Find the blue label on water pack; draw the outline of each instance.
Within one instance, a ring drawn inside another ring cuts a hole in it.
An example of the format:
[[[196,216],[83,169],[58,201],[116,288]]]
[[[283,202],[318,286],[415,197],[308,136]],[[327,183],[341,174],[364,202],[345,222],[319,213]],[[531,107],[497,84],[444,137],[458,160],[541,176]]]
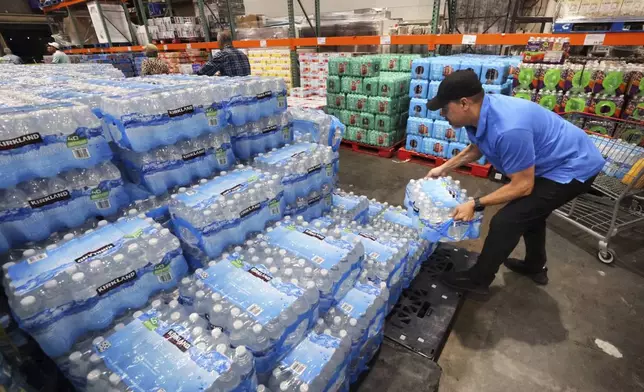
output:
[[[357,283],[355,287],[348,291],[346,295],[341,299],[335,307],[340,311],[349,316],[358,320],[365,316],[368,309],[374,302],[380,291],[374,286]]]
[[[445,181],[442,178],[437,180],[429,181],[421,181],[422,191],[426,194],[432,198],[433,202],[442,202],[444,207],[452,208],[457,206],[460,202],[452,196]]]
[[[177,196],[177,200],[183,202],[186,206],[197,209],[202,209],[206,208],[215,201],[218,197],[240,192],[248,188],[249,184],[263,177],[260,173],[252,169],[243,169],[234,171],[224,176],[222,176],[210,181],[196,189],[189,190]]]
[[[91,261],[96,258],[101,258],[117,252],[123,245],[127,241],[153,229],[151,225],[143,219],[133,218],[119,221],[101,228],[97,228],[93,233],[68,241],[61,246],[49,251],[44,251],[28,258],[10,267],[8,273],[10,279],[16,286],[16,294],[21,295],[37,288],[70,266]]]
[[[135,391],[203,391],[212,385],[221,375],[229,370],[232,364],[231,359],[213,350],[206,352],[198,345],[185,327],[177,324],[169,324],[145,314],[140,318],[134,320],[124,328],[116,332],[94,347],[94,351],[102,358],[109,369],[120,376],[125,384]]]
[[[309,143],[298,143],[298,144],[287,146],[279,149],[273,152],[268,153],[261,157],[256,158],[257,161],[262,162],[269,165],[274,165],[280,163],[284,163],[292,158],[306,155],[306,153],[312,150],[316,149],[316,145]]]
[[[390,222],[402,225],[406,227],[413,227],[412,219],[403,212],[397,210],[397,209],[389,207],[382,215],[383,219],[384,219]]]
[[[378,203],[373,203],[369,203],[368,215],[370,219],[373,218],[378,215],[383,211],[384,207],[382,204]]]
[[[341,208],[345,210],[345,211],[349,211],[357,206],[359,202],[358,197],[346,195],[340,195],[336,193],[333,193],[333,205]]]
[[[281,367],[290,369],[297,378],[303,382],[309,384],[318,377],[331,358],[336,349],[340,348],[340,340],[332,336],[324,334],[318,334],[314,332],[310,332],[280,363]]]
[[[232,254],[229,258],[207,269],[199,276],[212,291],[217,292],[240,308],[247,311],[254,319],[264,325],[276,318],[286,309],[290,307],[295,301],[303,295],[302,289],[290,283],[284,282],[278,278],[274,278],[265,267],[249,265],[236,257]]]
[[[369,233],[359,231],[353,232],[347,228],[343,230],[343,236],[347,236],[352,240],[359,239],[362,243],[365,249],[365,256],[382,263],[385,263],[395,255],[396,251],[395,249],[377,241],[379,240]]]
[[[349,253],[345,250],[337,247],[325,241],[326,237],[320,233],[312,229],[305,229],[299,230],[294,226],[285,227],[281,226],[266,234],[267,240],[270,244],[286,250],[300,257],[308,260],[314,263],[320,268],[329,269],[335,266],[344,257]]]

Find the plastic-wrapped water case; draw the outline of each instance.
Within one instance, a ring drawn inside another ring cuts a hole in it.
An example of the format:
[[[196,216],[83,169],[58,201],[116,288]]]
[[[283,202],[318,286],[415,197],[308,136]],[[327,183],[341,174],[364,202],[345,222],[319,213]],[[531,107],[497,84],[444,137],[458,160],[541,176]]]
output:
[[[0,164],[4,170],[0,182],[0,188],[10,188],[21,182],[40,177],[51,177],[63,171],[75,168],[89,168],[111,158],[112,154],[106,138],[104,137],[100,122],[92,112],[88,106],[68,103],[49,103],[45,104],[0,108]]]
[[[395,98],[375,97],[368,97],[368,111],[375,114],[392,115],[398,113],[399,105],[398,107],[399,100]]]
[[[256,155],[284,145],[293,141],[293,127],[291,115],[287,112],[262,118],[254,122],[250,122],[238,127],[229,127],[228,132],[230,133],[232,146],[235,157],[245,161]]]
[[[244,346],[230,347],[228,337],[218,328],[210,330],[207,322],[199,317],[190,317],[186,308],[173,301],[167,304],[160,298],[154,300],[145,312],[139,311],[127,316],[104,335],[100,335],[76,345],[70,355],[57,361],[77,390],[94,391],[212,391],[255,392],[257,387],[254,359],[251,352]]]
[[[338,188],[333,194],[333,202],[334,210],[337,209],[337,211],[348,219],[360,223],[366,223],[368,218],[368,208],[369,204],[368,199],[364,196],[355,195],[354,192],[346,192]]]
[[[123,163],[127,176],[132,183],[139,185],[149,192],[157,196],[164,195],[171,187],[188,185],[201,178],[211,177],[214,173],[230,169],[235,163],[235,158],[230,141],[230,137],[227,132],[223,131],[219,133],[209,133],[194,139],[182,141],[174,145],[160,147],[144,153],[137,153],[127,150],[119,150],[119,157]]]
[[[410,86],[409,93],[409,97],[414,98],[428,99],[428,92],[429,82],[426,80],[412,80]]]
[[[196,85],[167,87],[157,90],[136,92],[120,96],[103,97],[101,104],[101,113],[113,140],[122,148],[143,152],[159,146],[174,144],[181,139],[197,137],[207,132],[216,131],[227,125],[227,113],[224,109],[231,97],[232,91],[228,91],[215,84]]]
[[[412,98],[410,102],[409,109],[409,117],[412,118],[416,117],[423,118],[427,117],[427,106],[428,100],[419,98]]]
[[[338,109],[345,109],[346,107],[346,95],[345,93],[333,94],[328,93],[327,96],[327,103],[328,107]]]
[[[471,222],[455,221],[451,218],[451,213],[454,207],[468,200],[467,192],[460,187],[460,182],[449,177],[437,179],[411,180],[406,189],[405,202],[409,215],[420,232],[421,238],[434,242],[450,242],[478,238],[480,234],[480,227],[482,219],[482,213],[476,213],[474,218]]]
[[[350,61],[350,57],[343,57],[339,56],[337,57],[333,57],[329,58],[328,69],[330,75],[340,75],[338,76],[348,75],[350,71],[350,67],[349,65]]]
[[[384,284],[376,284],[367,279],[357,283],[324,317],[324,323],[331,332],[345,330],[351,340],[351,348],[350,361],[347,371],[347,378],[350,383],[357,381],[359,375],[367,369],[367,365],[379,348],[384,336],[384,323],[385,317],[388,312],[386,305],[390,296],[390,292]],[[321,328],[316,325],[317,330]]]
[[[309,332],[301,342],[273,369],[268,382],[269,388],[274,391],[294,392],[313,391],[343,391],[348,388],[347,369],[350,362],[352,342],[346,330],[342,330],[334,332],[329,328],[324,328],[324,321],[320,320],[319,327]]]
[[[289,278],[285,268],[281,270],[266,266],[266,259],[247,259],[245,254],[235,252],[223,258],[205,270],[197,270],[193,279],[184,279],[180,288],[180,301],[202,316],[213,326],[222,328],[228,335],[232,347],[245,346],[253,352],[256,362],[256,370],[259,375],[269,373],[291,348],[299,342],[317,319],[319,302],[319,293],[313,282],[300,283]]]
[[[378,96],[379,94],[379,78],[377,77],[371,77],[367,78],[363,78],[363,86],[362,93],[368,96]]]
[[[329,93],[339,93],[341,90],[341,85],[340,76],[330,75],[327,78],[327,83],[326,85],[328,94]]]
[[[409,72],[412,70],[412,66],[414,61],[420,58],[420,54],[410,54],[406,55],[404,54],[400,56],[399,71],[402,72]]]
[[[192,253],[202,252],[210,258],[219,256],[223,250],[230,245],[243,243],[249,233],[262,231],[268,222],[279,220],[285,208],[282,187],[279,176],[272,176],[239,164],[237,169],[229,173],[225,172],[209,181],[205,180],[198,186],[185,191],[172,199],[169,206],[172,222],[176,229],[179,237]]]
[[[411,151],[420,152],[424,152],[420,150],[423,150],[424,139],[421,135],[408,134],[406,137],[406,144],[405,149]]]
[[[508,71],[508,66],[502,62],[498,61],[491,61],[483,64],[481,69],[480,80],[482,84],[494,84],[499,85],[504,83],[507,77]]]
[[[275,248],[272,253],[276,255],[278,264],[283,268],[291,268],[295,277],[308,280],[314,280],[320,292],[320,312],[325,313],[328,308],[352,287],[360,272],[364,253],[364,247],[359,241],[355,241],[343,236],[341,230],[335,230],[328,232],[324,229],[318,231],[307,223],[302,221],[285,219],[281,224],[267,231],[264,241],[271,247]],[[257,249],[262,247],[261,242]]]
[[[407,129],[406,127],[407,134],[413,134],[420,135],[426,137],[431,135],[433,130],[433,120],[424,118],[412,118],[410,117],[407,122]]]
[[[431,60],[428,58],[419,58],[412,61],[411,67],[411,71],[412,79],[422,79],[429,80],[429,74],[431,66]]]
[[[456,71],[460,70],[460,58],[451,56],[446,56],[442,57],[437,57],[432,60],[431,65],[431,69],[428,76],[429,80],[437,81],[441,81],[447,76]]]
[[[5,285],[10,305],[21,327],[32,335],[48,355],[56,357],[68,352],[78,338],[91,331],[103,330],[113,322],[114,318],[130,309],[142,308],[150,296],[160,291],[173,289],[188,270],[179,242],[168,230],[155,223],[152,219],[130,218],[109,225],[105,220],[94,230],[80,237],[66,236],[62,241],[39,252],[24,252],[28,256],[22,261],[5,267]]]
[[[293,120],[293,130],[296,135],[310,135],[313,142],[332,147],[334,152],[338,150],[343,136],[346,129],[344,125],[336,117],[325,114],[323,111],[311,109],[289,108],[288,112],[291,116]]]
[[[21,183],[15,188],[0,190],[0,251],[5,250],[19,243],[30,241],[39,241],[45,239],[53,232],[82,225],[88,218],[96,216],[109,216],[115,214],[120,207],[129,203],[129,198],[124,190],[121,175],[117,168],[111,163],[107,162],[90,169],[74,169],[51,178],[40,178]]]
[[[330,193],[335,181],[339,156],[337,152],[333,152],[331,148],[311,143],[298,143],[258,156],[255,160],[254,164],[257,169],[269,172],[279,177],[284,190],[284,200],[286,205],[303,204],[310,198]]]
[[[358,112],[367,110],[367,101],[368,97],[366,95],[352,94],[347,94],[347,101],[346,106],[347,110],[358,111]]]
[[[341,77],[341,89],[342,93],[351,94],[363,94],[362,78],[356,77]]]

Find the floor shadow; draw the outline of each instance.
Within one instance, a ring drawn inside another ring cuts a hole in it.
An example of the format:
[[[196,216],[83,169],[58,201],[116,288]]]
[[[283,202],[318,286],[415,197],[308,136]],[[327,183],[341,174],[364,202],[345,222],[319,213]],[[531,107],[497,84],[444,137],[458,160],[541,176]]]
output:
[[[536,285],[529,279],[512,272],[504,272],[503,276],[505,284],[492,286],[490,295],[484,300],[478,298],[466,299],[457,319],[453,331],[463,345],[471,349],[482,350],[494,347],[503,339],[511,339],[533,345],[548,345],[566,340],[568,336],[568,331],[563,325],[558,304],[544,289]]]

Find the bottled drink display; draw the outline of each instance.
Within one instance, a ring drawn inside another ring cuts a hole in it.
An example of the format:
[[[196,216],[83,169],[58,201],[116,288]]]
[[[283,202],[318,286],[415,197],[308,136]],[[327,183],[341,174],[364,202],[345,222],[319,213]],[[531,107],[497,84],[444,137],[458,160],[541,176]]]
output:
[[[337,174],[338,153],[333,151],[331,147],[310,143],[298,143],[264,154],[260,154],[254,161],[254,166],[259,169],[268,171],[279,178],[284,189],[284,197],[287,208],[286,213],[291,215],[318,216],[330,207],[327,197],[333,190]],[[308,208],[313,210],[307,213]]]
[[[171,187],[189,185],[199,179],[210,177],[215,173],[231,169],[235,163],[235,156],[232,151],[230,136],[227,132],[222,131],[218,133],[209,133],[193,139],[187,139],[172,145],[159,147],[144,153],[138,153],[127,150],[119,150],[119,156],[125,168],[128,179],[133,183],[139,185],[154,195],[160,196],[167,192]]]
[[[172,289],[187,272],[187,265],[183,257],[178,239],[149,218],[136,218],[122,219],[113,224],[102,223],[78,237],[71,234],[37,252],[33,249],[24,250],[22,262],[4,264],[4,286],[9,303],[21,327],[32,335],[48,355],[55,357],[68,351],[76,339],[90,331],[102,330],[109,326],[115,317],[129,309],[143,307],[149,296],[161,290]]]
[[[29,241],[39,241],[47,238],[52,232],[79,226],[91,217],[112,215],[129,202],[129,197],[124,191],[122,179],[119,170],[112,164],[107,162],[88,169],[73,169],[50,178],[40,178],[20,183],[17,187],[0,190],[0,251],[5,251],[17,244]]]
[[[478,238],[480,231],[480,226],[482,218],[482,213],[475,213],[475,218],[470,222],[457,222],[452,219],[452,213],[456,206],[469,200],[466,190],[461,188],[460,181],[454,180],[449,176],[444,178],[432,179],[411,180],[406,189],[405,202],[409,215],[413,220],[416,227],[420,229],[422,237],[432,242],[457,241],[467,239]]]
[[[242,165],[238,165],[236,169],[229,173],[225,171],[210,181],[204,180],[188,190],[184,190],[171,199],[169,207],[173,223],[178,230],[178,235],[188,246],[198,249],[210,258],[217,257],[230,245],[243,243],[249,233],[262,231],[268,222],[280,220],[284,207],[283,188],[278,176]]]
[[[162,390],[171,391],[209,391],[254,392],[257,386],[252,353],[244,346],[230,347],[228,338],[219,328],[209,329],[206,321],[192,314],[175,300],[168,303],[161,296],[152,300],[144,310],[126,314],[102,334],[96,334],[75,345],[70,354],[60,357],[56,362],[78,390],[91,391],[129,391],[133,390],[150,391]]]

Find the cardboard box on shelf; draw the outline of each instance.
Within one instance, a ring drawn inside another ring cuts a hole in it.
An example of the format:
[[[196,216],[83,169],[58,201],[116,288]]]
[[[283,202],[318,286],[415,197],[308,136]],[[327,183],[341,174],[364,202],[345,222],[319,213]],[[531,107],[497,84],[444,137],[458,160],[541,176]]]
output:
[[[237,27],[246,28],[256,28],[263,27],[264,25],[265,16],[257,14],[250,14],[248,15],[236,16],[236,23],[235,23]]]

